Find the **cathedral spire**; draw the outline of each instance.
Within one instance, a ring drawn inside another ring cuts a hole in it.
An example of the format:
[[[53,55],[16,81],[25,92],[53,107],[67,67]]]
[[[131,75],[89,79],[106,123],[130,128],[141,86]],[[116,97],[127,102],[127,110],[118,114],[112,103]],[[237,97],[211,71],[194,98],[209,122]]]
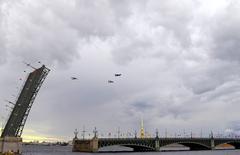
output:
[[[141,119],[141,127],[140,134],[140,138],[145,138],[144,126],[143,119]]]

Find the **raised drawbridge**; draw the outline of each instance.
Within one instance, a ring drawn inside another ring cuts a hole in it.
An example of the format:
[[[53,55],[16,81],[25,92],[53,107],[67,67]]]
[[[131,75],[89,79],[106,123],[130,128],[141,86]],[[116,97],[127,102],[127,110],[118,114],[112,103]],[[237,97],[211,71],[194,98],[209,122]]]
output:
[[[39,90],[43,83],[50,70],[43,65],[41,68],[36,69],[28,75],[27,79],[23,87],[13,108],[9,118],[5,126],[1,135],[1,138],[8,137],[21,137],[22,132],[28,116],[31,108]]]

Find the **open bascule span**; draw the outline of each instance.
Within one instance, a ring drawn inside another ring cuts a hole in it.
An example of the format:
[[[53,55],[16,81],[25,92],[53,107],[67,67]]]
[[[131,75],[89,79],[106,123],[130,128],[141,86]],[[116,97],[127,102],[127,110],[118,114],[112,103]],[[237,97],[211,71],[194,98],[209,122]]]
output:
[[[21,154],[22,152],[22,140],[21,135],[28,116],[31,108],[38,92],[44,81],[50,70],[43,65],[43,66],[37,69],[36,69],[29,74],[25,83],[20,93],[16,102],[13,107],[10,115],[1,135],[0,142],[0,154],[4,154],[8,152],[12,152],[14,154]]]

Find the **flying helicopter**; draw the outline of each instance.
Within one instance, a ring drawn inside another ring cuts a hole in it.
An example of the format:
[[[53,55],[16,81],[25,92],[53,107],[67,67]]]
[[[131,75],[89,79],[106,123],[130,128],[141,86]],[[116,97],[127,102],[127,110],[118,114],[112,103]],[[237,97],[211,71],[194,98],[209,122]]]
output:
[[[71,77],[71,80],[77,80],[79,79],[75,77]]]
[[[114,81],[110,80],[108,80],[108,83],[114,83]]]
[[[115,76],[117,77],[122,75],[123,74],[116,73]]]

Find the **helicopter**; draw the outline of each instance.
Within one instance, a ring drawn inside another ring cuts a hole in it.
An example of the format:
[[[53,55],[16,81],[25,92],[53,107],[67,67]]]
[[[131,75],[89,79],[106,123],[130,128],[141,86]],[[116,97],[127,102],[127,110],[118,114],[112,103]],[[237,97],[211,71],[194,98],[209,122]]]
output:
[[[71,80],[77,80],[79,79],[75,77],[71,77]]]
[[[115,76],[117,77],[122,75],[123,74],[116,73]]]
[[[114,81],[110,80],[108,80],[108,83],[114,83]]]

